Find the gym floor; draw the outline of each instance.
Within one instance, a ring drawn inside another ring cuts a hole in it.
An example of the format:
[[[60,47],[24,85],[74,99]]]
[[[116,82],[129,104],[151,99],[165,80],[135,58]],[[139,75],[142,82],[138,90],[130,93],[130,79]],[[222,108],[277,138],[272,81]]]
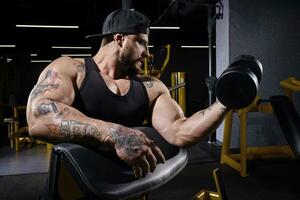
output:
[[[212,191],[216,191],[216,187],[213,178],[212,171],[217,168],[221,169],[226,193],[229,200],[248,199],[277,200],[293,200],[300,199],[300,190],[298,182],[300,179],[300,162],[296,160],[282,159],[278,159],[254,161],[248,162],[248,167],[250,175],[244,178],[240,176],[238,172],[226,165],[220,165],[219,159],[221,146],[217,145],[210,145],[206,142],[203,142],[189,150],[189,162],[186,168],[177,176],[171,181],[162,187],[150,193],[149,200],[192,200],[193,196],[203,189]],[[14,150],[7,146],[0,148],[0,199],[39,199],[39,194],[43,191],[47,178],[47,173],[49,162],[50,149],[49,151],[45,145],[37,145],[23,149],[18,154]]]

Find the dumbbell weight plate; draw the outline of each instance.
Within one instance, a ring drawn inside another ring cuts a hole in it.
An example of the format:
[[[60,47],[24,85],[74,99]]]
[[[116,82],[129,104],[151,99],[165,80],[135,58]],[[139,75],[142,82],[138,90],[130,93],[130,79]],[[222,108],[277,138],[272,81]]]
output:
[[[254,57],[250,55],[241,55],[237,57],[236,57],[230,65],[229,68],[237,66],[243,66],[250,69],[256,76],[258,80],[259,83],[260,81],[263,73],[263,69],[262,65],[259,60]]]
[[[258,80],[256,76],[249,68],[245,68],[240,66],[235,66],[234,69],[229,69],[225,70],[217,81],[215,91],[216,89],[216,95],[219,101],[224,105],[230,108],[235,109],[239,109],[248,106],[255,98],[257,94],[258,86]]]

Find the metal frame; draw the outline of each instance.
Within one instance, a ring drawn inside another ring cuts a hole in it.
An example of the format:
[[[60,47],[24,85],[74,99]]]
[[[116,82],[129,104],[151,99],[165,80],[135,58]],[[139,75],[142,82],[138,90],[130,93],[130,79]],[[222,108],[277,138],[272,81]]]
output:
[[[251,105],[245,108],[238,110],[233,110],[229,112],[225,118],[224,130],[222,150],[221,155],[221,164],[227,164],[239,172],[242,177],[247,177],[247,160],[252,160],[261,158],[265,159],[270,158],[275,158],[288,157],[294,159],[295,157],[289,145],[263,146],[265,147],[247,147],[247,114],[250,112],[256,112],[273,113],[273,109],[270,103],[257,105],[257,101],[261,98],[257,97]],[[240,153],[230,153],[230,141],[232,129],[233,115],[236,111],[240,119]]]

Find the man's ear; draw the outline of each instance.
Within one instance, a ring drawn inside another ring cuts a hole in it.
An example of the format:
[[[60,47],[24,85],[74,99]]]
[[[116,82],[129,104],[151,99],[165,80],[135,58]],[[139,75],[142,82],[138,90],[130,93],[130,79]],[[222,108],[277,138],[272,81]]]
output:
[[[114,34],[113,37],[115,42],[121,47],[122,47],[123,41],[124,39],[123,34],[117,33],[118,34]]]

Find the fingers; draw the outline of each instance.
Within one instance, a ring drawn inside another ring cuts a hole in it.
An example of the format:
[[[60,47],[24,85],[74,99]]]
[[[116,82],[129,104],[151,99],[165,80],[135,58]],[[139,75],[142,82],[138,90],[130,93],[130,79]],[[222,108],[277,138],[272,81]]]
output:
[[[162,162],[160,163],[165,163],[165,158],[162,152],[159,147],[155,144],[153,140],[151,140],[148,138],[147,137],[147,136],[143,134],[143,135],[146,139],[146,144],[147,142],[148,148],[149,146],[154,155],[155,158],[156,156],[157,161]]]
[[[138,178],[142,176],[144,176],[148,173],[154,171],[158,162],[164,163],[165,162],[165,158],[162,152],[158,146],[153,141],[148,138],[141,132],[137,132],[136,138],[137,137],[141,143],[134,144],[134,146],[129,146],[131,150],[135,149],[132,155],[127,154],[130,165],[132,166],[135,177]]]
[[[147,159],[150,166],[150,172],[153,172],[156,167],[157,161],[157,160],[153,153],[150,151],[148,155],[146,156],[146,160]]]
[[[155,145],[155,144],[151,139],[149,143],[148,142],[149,147],[148,145],[149,148],[143,159],[142,163],[143,167],[144,170],[148,170],[146,171],[149,172],[149,169],[152,173],[156,167],[158,161],[162,163],[166,162],[165,161],[165,158],[162,152],[159,147]]]
[[[152,151],[153,153],[157,159],[159,161],[163,163],[165,163],[165,158],[162,152],[159,147],[157,147],[153,142]]]
[[[152,156],[146,155],[148,156],[143,156],[139,162],[134,166],[133,167],[134,174],[136,178],[143,177],[141,176],[146,176],[150,171],[153,172],[156,166],[155,160],[156,159],[152,157],[153,155]]]
[[[165,163],[165,158],[162,152],[159,147],[155,144],[153,140],[149,140],[148,143],[149,141],[148,145],[150,146],[152,152],[153,152],[155,158],[156,156],[157,161],[162,162],[160,163]]]
[[[150,170],[150,165],[146,158],[147,157],[143,157],[141,160],[140,165],[142,169],[142,175],[145,176]]]
[[[140,158],[139,162],[136,162],[136,164],[133,168],[134,173],[136,178],[143,177],[141,176],[146,176],[147,173],[152,172],[155,170],[157,163],[158,160],[162,162],[163,164],[165,161],[165,159],[163,154],[159,148],[155,145],[153,145],[152,150],[152,151],[149,149],[148,153],[144,156]]]
[[[142,175],[142,169],[140,167],[136,166],[134,166],[133,169],[134,174],[135,178],[140,178]]]

